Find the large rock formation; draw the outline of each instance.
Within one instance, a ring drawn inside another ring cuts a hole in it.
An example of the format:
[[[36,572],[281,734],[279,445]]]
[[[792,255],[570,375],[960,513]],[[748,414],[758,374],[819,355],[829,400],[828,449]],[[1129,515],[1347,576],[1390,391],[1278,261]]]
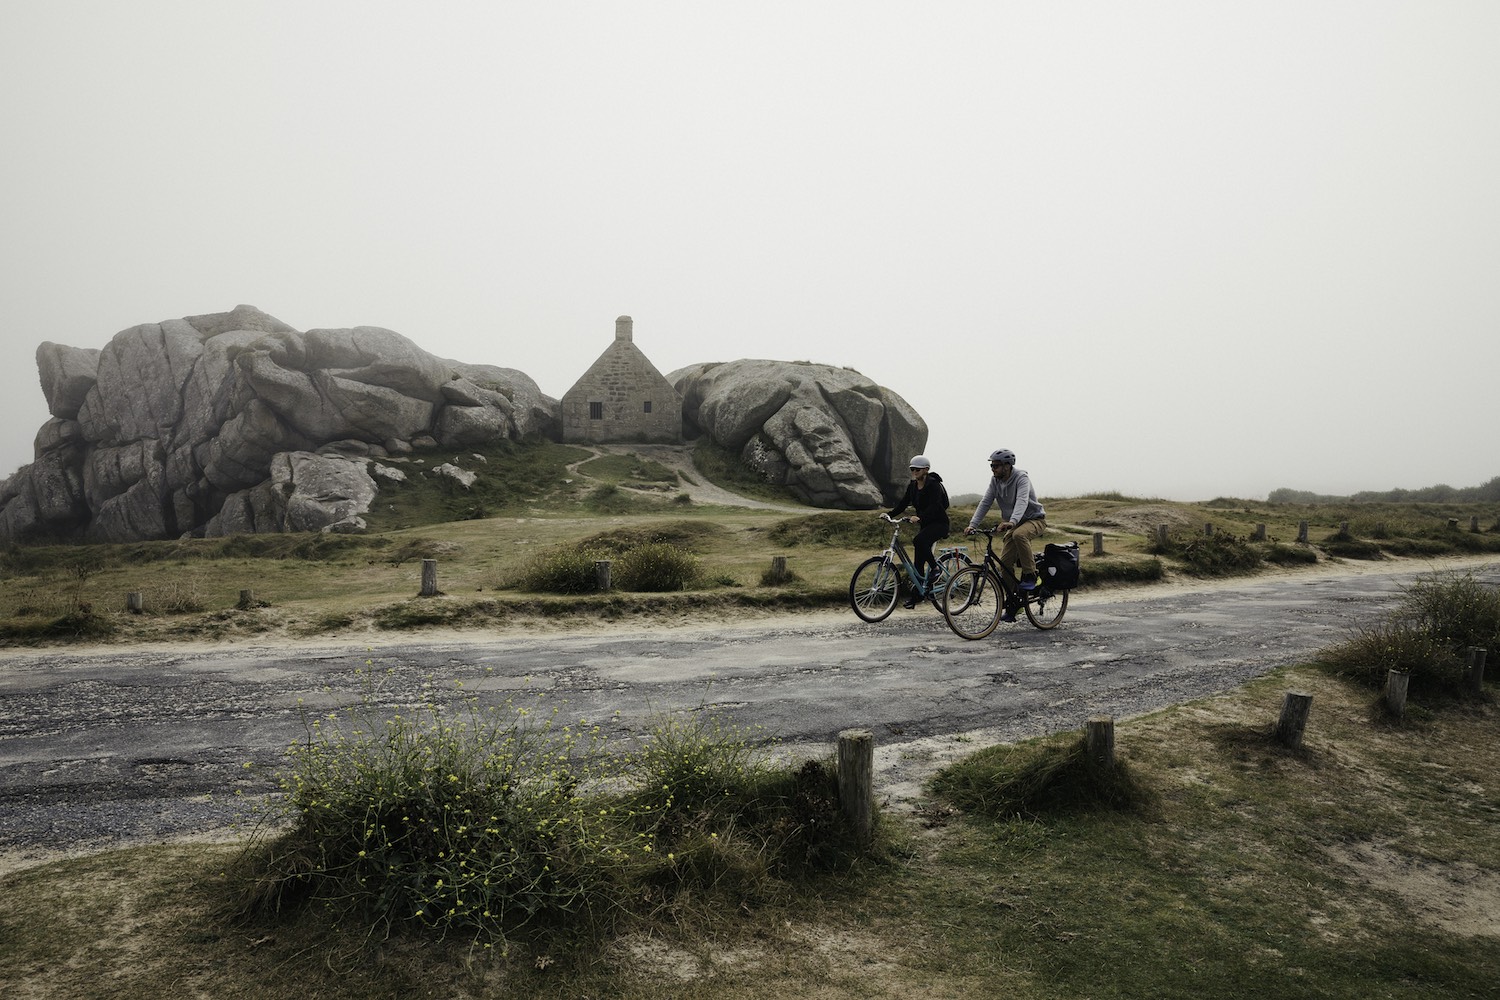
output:
[[[745,463],[774,483],[784,484],[809,503],[824,507],[866,509],[897,502],[908,478],[906,470],[910,457],[922,451],[928,435],[924,420],[899,396],[850,369],[796,362],[741,360],[732,362],[696,364],[676,371],[668,376],[683,398],[684,436],[708,435],[715,443],[737,452]]]
[[[0,540],[45,536],[120,541],[248,531],[355,530],[377,489],[367,467],[371,460],[426,446],[462,447],[533,433],[556,434],[557,404],[518,370],[440,360],[393,331],[373,327],[299,332],[253,307],[241,306],[231,312],[164,321],[123,330],[100,352],[44,343],[36,351],[41,384],[52,417],[36,435],[34,461],[0,484]]]
[[[380,485],[403,476],[380,459],[396,460],[417,448],[463,448],[534,433],[560,439],[560,406],[519,370],[438,359],[391,330],[369,327],[300,332],[251,306],[228,312],[145,324],[118,333],[102,351],[42,343],[35,357],[51,417],[35,435],[35,460],[0,483],[0,541],[57,538],[110,542],[272,531],[358,531]],[[926,425],[901,397],[849,369],[793,362],[742,360],[689,366],[667,377],[683,399],[682,430],[690,438],[706,434],[765,476],[821,507],[865,509],[896,501],[907,479],[906,462],[926,444]]]

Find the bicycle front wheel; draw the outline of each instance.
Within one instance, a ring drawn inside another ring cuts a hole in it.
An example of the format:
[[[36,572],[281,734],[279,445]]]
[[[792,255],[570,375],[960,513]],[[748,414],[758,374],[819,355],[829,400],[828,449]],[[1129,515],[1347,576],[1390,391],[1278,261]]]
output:
[[[1069,591],[1065,590],[1057,593],[1048,593],[1044,596],[1032,597],[1024,603],[1024,612],[1029,622],[1038,629],[1049,630],[1055,628],[1063,618],[1068,605]]]
[[[949,583],[943,594],[942,611],[951,629],[960,637],[971,640],[982,639],[991,634],[998,624],[1003,610],[1004,597],[1000,582],[982,566],[970,565],[959,571]]]
[[[895,607],[899,589],[899,572],[884,556],[874,556],[859,565],[851,578],[849,589],[850,603],[857,616],[867,622],[878,622],[889,616]]]

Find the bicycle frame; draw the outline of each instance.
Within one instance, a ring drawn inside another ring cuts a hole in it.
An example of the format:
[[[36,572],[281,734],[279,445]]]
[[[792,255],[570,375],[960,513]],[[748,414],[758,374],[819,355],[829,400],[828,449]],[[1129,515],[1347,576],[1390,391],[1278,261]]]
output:
[[[898,561],[905,574],[908,585],[921,594],[925,594],[926,590],[925,584],[921,579],[914,562],[908,555],[900,537],[901,520],[893,520],[894,526],[892,538],[885,551],[886,556]],[[935,560],[940,572],[939,581],[935,590],[945,586],[952,574],[942,557],[957,554],[967,557],[967,546],[946,546],[934,549]],[[882,515],[887,521],[891,520],[888,516]]]
[[[1068,590],[1054,592],[1042,584],[1031,590],[1022,589],[1016,575],[994,551],[995,528],[976,528],[987,537],[983,562],[968,570],[967,585],[960,591],[955,590],[960,579],[955,579],[943,596],[941,608],[951,629],[962,638],[979,639],[988,636],[1001,621],[1015,621],[1015,613],[1023,611],[1027,620],[1038,629],[1047,630],[1057,627],[1065,614],[1069,601]],[[986,590],[998,600],[985,599]],[[959,599],[955,604],[955,592]]]
[[[917,570],[900,537],[901,520],[882,514],[882,519],[894,525],[891,540],[883,551],[860,564],[850,581],[850,600],[855,613],[862,619],[872,622],[883,620],[894,609],[903,578],[909,590],[936,603],[959,567],[971,566],[967,546],[946,546],[934,552],[938,578],[930,588]]]

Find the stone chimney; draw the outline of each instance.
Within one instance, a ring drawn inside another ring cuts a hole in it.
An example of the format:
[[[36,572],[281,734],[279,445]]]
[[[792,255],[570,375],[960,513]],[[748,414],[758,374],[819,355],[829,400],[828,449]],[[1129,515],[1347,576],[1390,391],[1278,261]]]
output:
[[[616,340],[620,341],[633,342],[633,321],[631,317],[627,315],[623,315],[616,318]]]

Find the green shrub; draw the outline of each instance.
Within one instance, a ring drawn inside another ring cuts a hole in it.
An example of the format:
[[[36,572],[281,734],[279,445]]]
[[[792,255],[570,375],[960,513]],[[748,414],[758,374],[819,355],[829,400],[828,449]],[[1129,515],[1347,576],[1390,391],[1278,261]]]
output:
[[[1474,645],[1494,650],[1500,641],[1500,594],[1466,574],[1427,577],[1406,588],[1401,604],[1377,624],[1355,627],[1343,642],[1322,652],[1318,660],[1325,668],[1376,689],[1384,686],[1388,672],[1395,669],[1409,674],[1408,691],[1413,695],[1457,696],[1466,685],[1468,648]]]
[[[609,557],[607,553],[568,546],[536,554],[521,567],[513,586],[524,591],[561,594],[591,593],[599,589],[595,561]]]
[[[711,522],[694,520],[675,520],[654,524],[618,529],[590,536],[578,544],[578,548],[615,555],[621,554],[633,548],[650,543],[664,543],[690,550],[701,544],[725,533],[726,529],[722,526]]]
[[[625,590],[644,592],[661,592],[681,590],[696,580],[699,572],[696,559],[689,553],[679,547],[662,543],[649,543],[631,549],[621,554],[612,567],[613,584]]]
[[[1272,564],[1283,565],[1315,564],[1318,560],[1317,553],[1310,548],[1299,546],[1290,546],[1279,543],[1273,543],[1263,550],[1261,556],[1264,561]]]
[[[1125,559],[1113,557],[1086,557],[1081,565],[1080,576],[1080,588],[1103,583],[1142,583],[1157,582],[1164,578],[1165,573],[1162,561],[1154,557],[1142,559]]]
[[[1211,535],[1199,536],[1185,542],[1169,536],[1164,546],[1159,539],[1152,541],[1148,547],[1149,551],[1170,556],[1180,561],[1185,572],[1193,576],[1212,577],[1254,572],[1261,564],[1261,555],[1246,539],[1224,532],[1217,532]]]
[[[609,753],[601,727],[584,719],[568,725],[539,699],[485,706],[471,696],[378,718],[364,705],[307,722],[306,738],[291,748],[279,780],[282,793],[232,873],[241,914],[272,920],[310,903],[326,907],[336,921],[366,927],[366,940],[381,941],[396,927],[502,945],[520,932],[562,934],[588,940],[635,912],[655,915],[690,901],[734,908],[778,890],[783,873],[846,864],[857,852],[840,814],[832,770],[825,764],[781,765],[711,712],[695,713],[688,723],[666,718],[651,727],[637,753]]]
[[[511,703],[484,709],[472,698],[452,709],[433,704],[383,719],[370,718],[363,709],[310,721],[306,739],[290,748],[278,806],[287,832],[262,838],[247,871],[246,908],[272,912],[308,899],[385,932],[398,923],[427,928],[439,936],[458,933],[493,941],[526,926],[580,921],[587,925],[608,917],[617,904],[612,869],[636,847],[636,838],[615,820],[612,810],[579,791],[599,778],[598,729],[586,723],[558,728],[555,716]]]

